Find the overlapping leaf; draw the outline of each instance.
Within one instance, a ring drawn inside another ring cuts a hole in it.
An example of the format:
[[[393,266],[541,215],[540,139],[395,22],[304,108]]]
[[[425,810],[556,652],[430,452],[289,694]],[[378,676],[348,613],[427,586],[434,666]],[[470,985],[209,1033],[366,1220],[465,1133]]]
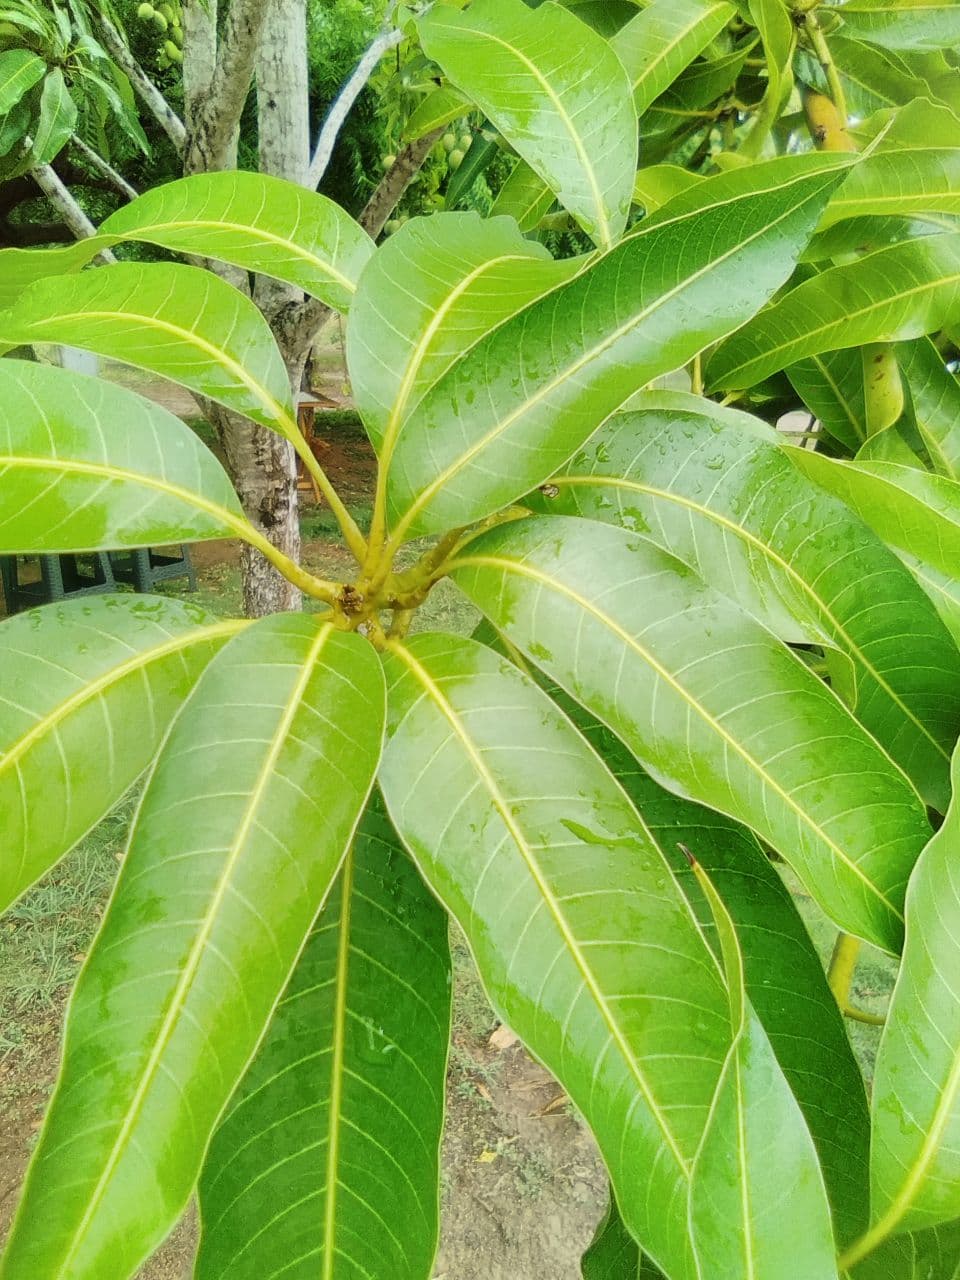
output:
[[[653,0],[612,38],[611,43],[626,69],[633,89],[637,112],[640,117],[725,26],[733,15],[733,6],[725,0]]]
[[[896,352],[901,377],[908,393],[913,423],[926,448],[935,469],[954,480],[960,480],[960,384],[955,374],[949,372],[940,353],[930,340],[922,338],[910,343],[899,344]]]
[[[648,1260],[643,1257],[639,1247],[624,1225],[613,1196],[606,1215],[598,1227],[594,1238],[581,1260],[581,1272],[584,1280],[663,1280],[663,1273]]]
[[[555,202],[553,191],[524,160],[519,159],[498,193],[490,211],[490,217],[503,215],[513,217],[522,233],[533,230]]]
[[[109,811],[150,764],[175,713],[216,651],[245,624],[216,621],[194,606],[160,598],[116,597],[64,603],[17,616],[0,623],[0,911],[8,906]]]
[[[784,282],[845,161],[841,158],[806,155],[755,166],[746,174],[720,175],[678,196],[649,220],[651,224],[486,337],[438,381],[407,420],[401,432],[389,479],[389,497],[398,536],[437,531],[488,515],[547,478],[608,415],[651,378],[680,367],[711,342],[735,328]]]
[[[213,1139],[200,1184],[201,1238],[196,1280],[259,1280],[290,1275],[292,1261],[304,1275],[389,1275],[397,1280],[430,1280],[438,1231],[438,1165],[450,1013],[450,970],[446,915],[405,855],[379,803],[371,802],[336,884],[316,924],[259,1050]]]
[[[48,73],[44,82],[40,98],[38,114],[30,157],[30,165],[47,165],[56,157],[73,134],[77,120],[77,107],[72,98],[62,70],[58,66]]]
[[[532,11],[519,0],[477,0],[463,12],[436,5],[417,21],[424,51],[440,65],[447,77],[479,106],[599,245],[610,248],[626,226],[637,144],[637,122],[625,70],[608,42],[570,13],[552,5],[542,12]]]
[[[850,34],[896,51],[908,47],[935,49],[956,47],[960,42],[960,10],[952,0],[846,0],[837,10]]]
[[[393,643],[387,660],[390,713],[381,783],[393,821],[429,883],[464,927],[493,1004],[564,1085],[597,1134],[626,1220],[650,1251],[677,1280],[693,1275],[685,1222],[686,1179],[729,1037],[723,988],[715,963],[663,859],[616,782],[553,703],[510,663],[477,644],[447,636],[418,636],[406,646]]]
[[[354,833],[380,754],[384,687],[375,653],[365,641],[303,616],[281,615],[252,625],[213,660],[175,724],[148,784],[115,895],[76,988],[68,1021],[63,1067],[1,1264],[4,1280],[58,1275],[128,1277],[166,1234],[185,1207],[215,1122],[244,1072]]]
[[[923,147],[916,145],[893,149],[883,148],[864,158],[855,168],[825,210],[821,228],[826,229],[843,220],[858,217],[937,213],[960,214],[960,138],[951,147],[931,145]]]
[[[882,249],[857,261],[829,269],[793,289],[720,346],[707,371],[713,385],[728,388],[747,387],[803,358],[840,348],[919,337],[940,329],[960,307],[960,233],[944,233]]]
[[[233,536],[247,528],[240,504],[221,465],[194,433],[168,411],[123,388],[54,367],[16,360],[0,361],[0,552],[7,554],[131,548]]]
[[[0,114],[6,114],[36,84],[44,77],[46,66],[43,60],[28,49],[7,49],[0,53]]]
[[[960,653],[925,598],[898,560],[842,502],[833,502],[797,474],[774,432],[758,420],[679,393],[651,393],[643,398],[648,408],[613,418],[553,482],[560,490],[555,498],[539,498],[540,509],[579,514],[639,532],[692,567],[704,581],[733,599],[787,642],[826,645],[844,654],[854,668],[847,699],[859,720],[892,754],[930,804],[943,810],[950,795],[949,760],[960,729]]]
[[[80,275],[41,280],[30,287],[9,310],[0,313],[0,342],[9,345],[39,342],[67,343],[155,372],[289,437],[297,438],[287,371],[266,320],[252,302],[211,272],[184,265],[122,263]]]
[[[812,1139],[763,1028],[745,992],[743,959],[733,921],[706,874],[697,874],[714,916],[727,980],[734,1037],[695,1162],[690,1187],[690,1224],[702,1280],[765,1280],[770,1276],[801,1275],[807,1280],[837,1280],[837,1264],[827,1196]]]
[[[905,882],[929,831],[923,804],[907,780],[826,687],[763,627],[646,539],[594,522],[559,516],[515,521],[477,537],[452,563],[453,578],[496,624],[562,686],[614,730],[655,777],[671,789],[747,823],[792,862],[810,892],[842,927],[894,951],[900,946]]]
[[[863,118],[883,109],[910,104],[918,98],[929,98],[955,108],[957,104],[956,85],[941,83],[939,75],[930,75],[931,67],[911,66],[903,55],[839,34],[831,33],[829,41],[830,51],[840,79],[851,115]],[[805,81],[823,92],[830,91],[824,71],[819,62],[812,54],[800,50],[796,62],[798,72]],[[945,62],[942,71],[949,71]]]
[[[411,220],[383,245],[363,276],[348,330],[347,357],[353,395],[373,444],[388,456],[401,426],[429,388],[487,333],[579,270],[581,263],[554,261],[541,245],[522,236],[507,218],[481,219],[476,213],[453,213]],[[402,322],[398,322],[398,299],[402,299]]]
[[[786,370],[788,378],[815,419],[819,421],[826,432],[852,452],[856,452],[867,436],[865,398],[862,362],[858,349],[826,351],[791,364]]]

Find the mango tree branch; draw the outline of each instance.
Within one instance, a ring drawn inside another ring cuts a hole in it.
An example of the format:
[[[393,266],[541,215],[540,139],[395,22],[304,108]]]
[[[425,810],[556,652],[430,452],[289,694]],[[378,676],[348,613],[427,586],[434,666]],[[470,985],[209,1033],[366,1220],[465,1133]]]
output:
[[[138,192],[106,161],[78,135],[74,134],[71,144],[97,172],[101,174],[116,190],[128,200],[135,200],[138,196]]]
[[[251,85],[261,36],[268,10],[262,0],[234,0],[228,10],[218,44],[216,65],[206,97],[197,110],[185,151],[184,166],[187,173],[218,171],[228,167],[237,128]]]
[[[72,234],[79,240],[88,238],[96,234],[96,229],[50,164],[36,165],[29,171],[32,178],[60,216]],[[116,257],[108,250],[103,250],[97,257],[106,262],[114,262]],[[25,145],[31,145],[31,139],[25,136],[24,141]]]
[[[149,78],[134,57],[122,36],[100,6],[95,6],[96,18],[105,46],[116,64],[125,74],[133,87],[162,128],[178,152],[182,154],[186,144],[186,131],[183,123],[167,102],[164,96]]]

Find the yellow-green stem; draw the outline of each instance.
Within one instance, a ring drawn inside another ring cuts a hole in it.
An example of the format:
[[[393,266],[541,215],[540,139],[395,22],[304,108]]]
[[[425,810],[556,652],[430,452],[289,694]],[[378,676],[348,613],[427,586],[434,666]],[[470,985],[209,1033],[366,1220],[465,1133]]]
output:
[[[826,77],[829,95],[839,116],[843,133],[847,131],[849,120],[849,115],[842,83],[835,63],[830,52],[823,30],[815,13],[811,12],[807,18],[806,27],[812,45]],[[851,145],[851,150],[856,148]]]
[[[849,1005],[851,988],[861,946],[860,940],[845,933],[839,933],[828,969],[828,982],[840,1008],[844,1010]]]
[[[338,523],[347,544],[358,564],[363,565],[367,555],[367,543],[362,533],[310,448],[308,443],[294,423],[285,421],[288,436],[291,440],[297,453],[303,462],[329,506]]]
[[[317,577],[301,567],[272,544],[267,537],[246,521],[237,521],[235,527],[238,536],[259,551],[285,578],[311,597],[332,604],[336,600],[339,590],[339,584]]]

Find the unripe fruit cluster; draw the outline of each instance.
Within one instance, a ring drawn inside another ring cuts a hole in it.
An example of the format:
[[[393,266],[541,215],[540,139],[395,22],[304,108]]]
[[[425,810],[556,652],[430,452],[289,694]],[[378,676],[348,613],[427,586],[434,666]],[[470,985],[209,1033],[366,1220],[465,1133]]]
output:
[[[179,0],[173,0],[155,5],[145,0],[137,8],[137,15],[140,20],[155,27],[159,34],[165,37],[162,44],[158,62],[162,68],[182,63],[183,57],[182,52],[183,40],[182,17]]]

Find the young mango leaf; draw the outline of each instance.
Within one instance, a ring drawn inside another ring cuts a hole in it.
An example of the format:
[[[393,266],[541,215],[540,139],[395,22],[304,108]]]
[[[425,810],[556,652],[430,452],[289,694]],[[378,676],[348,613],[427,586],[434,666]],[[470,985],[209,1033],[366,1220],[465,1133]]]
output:
[[[39,111],[28,163],[32,166],[48,165],[59,153],[73,134],[77,120],[77,109],[60,68],[55,68],[46,76],[40,98]]]
[[[706,586],[681,562],[625,530],[558,515],[515,521],[478,536],[451,563],[453,579],[502,631],[570,694],[612,728],[655,778],[670,789],[748,824],[792,863],[810,893],[843,929],[897,952],[902,936],[902,901],[909,872],[929,833],[924,807],[909,782],[830,691],[790,651],[732,602]]]
[[[857,261],[829,269],[793,289],[720,346],[708,365],[707,375],[712,386],[733,389],[746,388],[801,359],[827,351],[871,343],[916,338],[938,330],[960,309],[960,232],[935,235],[880,250]]]
[[[555,261],[541,245],[524,238],[507,218],[482,219],[475,213],[449,213],[411,220],[385,242],[363,274],[348,326],[346,351],[353,395],[372,443],[382,455],[389,456],[401,425],[432,385],[487,334],[532,301],[544,295],[582,268],[582,260]],[[397,296],[404,299],[403,325],[396,324]]]
[[[634,202],[643,206],[648,214],[654,212],[676,196],[694,186],[698,185],[704,180],[701,175],[694,174],[676,165],[663,164],[641,168],[636,174],[634,186]]]
[[[61,248],[47,249],[22,249],[12,248],[0,249],[0,308],[5,310],[13,305],[24,291],[35,282],[49,277],[65,275],[79,270],[91,260],[92,255],[87,241],[79,241]]]
[[[960,653],[922,592],[896,557],[842,502],[830,500],[796,472],[774,431],[758,420],[682,393],[647,393],[639,402],[650,407],[612,418],[552,482],[556,497],[535,496],[537,510],[585,516],[639,532],[692,567],[702,580],[731,598],[788,643],[823,645],[842,653],[852,666],[848,702],[858,719],[894,757],[929,804],[943,811],[950,796],[950,756],[960,730]]]
[[[28,91],[44,77],[47,68],[43,60],[28,49],[14,49],[0,51],[0,115],[5,115],[19,102]]]
[[[39,342],[67,343],[157,373],[292,439],[298,438],[287,372],[268,324],[254,303],[211,272],[194,267],[165,263],[142,264],[120,263],[79,275],[37,281],[0,318],[0,342],[9,345]]]
[[[68,1018],[63,1065],[0,1269],[5,1280],[51,1275],[105,1275],[126,1280],[175,1223],[190,1196],[212,1130],[258,1044],[359,821],[380,755],[384,692],[377,656],[367,642],[301,615],[279,615],[252,624],[211,662],[166,740],[137,813],[124,866],[107,915],[76,986]]]
[[[96,243],[109,245],[128,240],[144,241],[180,252],[208,257],[288,282],[343,312],[349,309],[361,270],[374,253],[374,243],[357,222],[329,198],[278,178],[256,173],[236,171],[195,175],[153,189],[118,210],[103,223]]]
[[[448,78],[473,100],[548,185],[596,243],[609,249],[625,229],[637,147],[637,119],[625,70],[608,42],[569,12],[552,5],[541,13],[529,9],[521,0],[477,0],[463,12],[436,5],[417,20],[424,51],[439,64]],[[509,79],[509,93],[504,92],[505,77]]]
[[[697,877],[714,917],[727,980],[733,1041],[717,1090],[704,1136],[694,1165],[690,1188],[690,1224],[703,1280],[764,1280],[775,1276],[800,1275],[811,1280],[837,1280],[836,1254],[825,1186],[812,1140],[799,1107],[780,1068],[763,1027],[746,996],[743,959],[733,921],[707,875],[695,864]]]
[[[663,1273],[644,1257],[638,1245],[624,1225],[612,1193],[606,1216],[598,1227],[594,1238],[581,1260],[581,1273],[584,1280],[663,1280]]]
[[[440,531],[480,518],[504,506],[549,477],[607,416],[652,378],[682,366],[706,346],[739,325],[791,274],[796,256],[847,160],[800,155],[713,178],[674,199],[622,244],[484,338],[434,385],[402,427],[387,488],[397,537]]]
[[[494,1007],[559,1079],[595,1131],[628,1226],[671,1276],[692,1280],[692,1261],[685,1220],[686,1181],[729,1039],[724,990],[717,966],[672,875],[620,787],[553,702],[513,665],[477,643],[449,636],[428,635],[388,646],[389,726],[380,783],[394,824],[429,884],[464,928]]]
[[[241,622],[218,622],[193,605],[167,599],[120,596],[62,603],[15,616],[0,624],[0,825],[3,854],[0,864],[0,912],[62,857],[117,803],[152,761],[173,718],[207,664],[222,645],[246,625]]]
[[[960,1216],[960,1001],[955,987],[959,955],[960,887],[956,862],[960,801],[956,795],[944,822],[919,859],[907,894],[907,933],[903,958],[878,1052],[873,1092],[873,1137],[871,1157],[873,1227],[852,1255],[865,1251],[868,1244],[894,1232],[918,1230],[950,1221]],[[960,784],[960,754],[954,761],[955,788]]]
[[[844,260],[850,260],[908,240],[960,229],[960,217],[951,214],[929,213],[910,216],[878,215],[858,216],[836,223],[813,237],[800,258],[801,263],[816,263],[822,268]]]
[[[823,352],[790,365],[786,368],[787,377],[813,416],[832,437],[852,452],[856,452],[867,437],[865,397],[862,363],[859,349]]]
[[[436,129],[465,115],[470,109],[468,102],[461,93],[449,86],[444,85],[430,92],[413,112],[406,122],[402,134],[404,141],[415,141]]]
[[[637,113],[641,117],[659,96],[670,87],[682,72],[724,28],[734,14],[733,6],[725,0],[653,0],[650,4],[634,17],[612,38],[611,43],[627,71],[633,90]]]
[[[746,142],[747,154],[758,155],[752,148],[765,141],[768,135],[768,123],[778,117],[786,104],[794,87],[793,56],[796,45],[796,31],[788,5],[782,0],[748,0],[746,7],[751,21],[759,32],[762,39],[767,73],[767,84],[751,135]]]
[[[900,555],[931,600],[956,641],[960,643],[960,491],[960,483],[913,467],[891,462],[844,462],[805,450],[789,450],[789,459],[822,487],[839,497]]]
[[[686,893],[710,942],[715,938],[712,914],[680,845],[691,849],[722,897],[732,917],[743,954],[747,993],[802,1111],[818,1153],[839,1241],[847,1244],[865,1228],[868,1197],[869,1117],[862,1076],[849,1044],[842,1017],[794,900],[756,838],[741,826],[704,807],[670,794],[645,773],[617,737],[555,686],[549,690],[621,783]]]
[[[908,105],[918,99],[926,98],[956,108],[957,94],[954,84],[941,83],[939,75],[929,77],[929,67],[912,67],[902,52],[896,53],[832,32],[829,38],[830,51],[843,88],[849,111],[853,116],[863,118],[887,108]],[[805,82],[822,92],[829,92],[826,75],[819,61],[810,53],[800,49],[796,59],[797,74]],[[948,65],[944,62],[943,71],[949,71]]]
[[[166,410],[119,386],[54,367],[18,360],[0,360],[0,554],[46,553],[143,547],[241,535],[249,528],[231,484],[220,463],[187,426]]]
[[[940,353],[930,339],[922,338],[910,343],[902,343],[897,346],[896,353],[900,374],[908,393],[914,424],[937,471],[954,480],[960,480],[960,381],[948,370]]]
[[[257,1054],[212,1141],[200,1182],[201,1241],[196,1280],[265,1280],[290,1274],[291,1259],[315,1274],[389,1275],[397,1280],[430,1280],[438,1234],[439,1155],[450,1022],[450,965],[446,915],[404,853],[378,799],[373,799]]]
[[[490,217],[503,215],[511,217],[515,220],[521,232],[532,232],[553,206],[555,198],[552,190],[524,160],[518,160],[510,174],[500,189],[490,211]]]
[[[960,10],[953,0],[848,0],[835,11],[843,20],[845,29],[851,36],[898,51],[906,47],[926,49],[953,49],[960,43]]]

